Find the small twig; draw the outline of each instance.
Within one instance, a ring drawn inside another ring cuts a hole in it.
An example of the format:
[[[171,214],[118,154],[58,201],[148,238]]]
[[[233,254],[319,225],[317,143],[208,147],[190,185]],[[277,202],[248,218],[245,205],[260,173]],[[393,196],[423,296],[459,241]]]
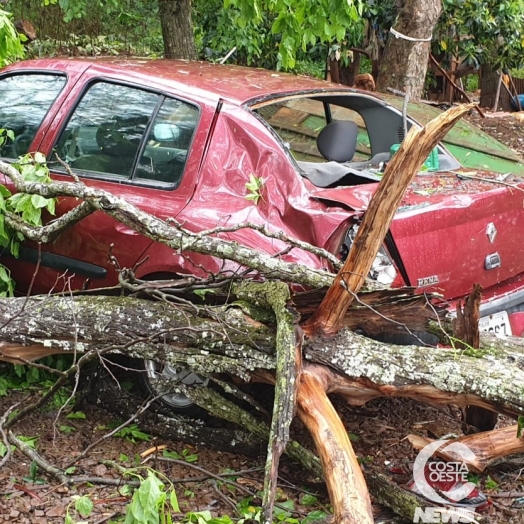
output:
[[[429,54],[430,59],[442,73],[448,81],[453,87],[455,89],[465,98],[468,103],[472,102],[466,93],[466,92],[455,83],[448,74],[442,67],[431,53]],[[477,104],[475,108],[479,114],[482,118],[486,118],[484,113]]]
[[[521,510],[516,509],[512,509],[505,506],[504,505],[494,501],[491,501],[493,505],[496,508],[507,515],[514,516],[522,512],[521,511]]]
[[[202,473],[206,475],[208,479],[211,478],[224,482],[234,486],[239,489],[245,493],[249,496],[257,496],[242,485],[236,482],[229,479],[213,473],[201,467],[183,460],[176,459],[165,457],[157,457],[157,460],[161,461],[174,463],[179,465],[193,469]]]
[[[514,491],[508,491],[504,492],[490,493],[489,496],[491,498],[517,498],[524,497],[524,492]]]
[[[56,152],[55,153],[55,157],[59,164],[61,164],[64,168],[68,174],[77,183],[83,183],[75,173],[74,174],[70,166],[65,161],[60,158]]]
[[[255,497],[257,494],[252,492],[239,483],[225,478],[225,475],[214,474],[203,468],[194,464],[182,460],[165,457],[157,457],[158,461],[172,462],[182,466],[190,468],[205,474],[208,478],[212,478],[236,487],[245,493],[249,496]],[[307,512],[296,510],[291,510],[275,502],[275,506],[295,514],[306,515]],[[239,472],[235,473],[228,473],[227,475],[232,475],[237,476]],[[185,483],[191,480],[189,479],[185,479]],[[172,483],[173,480],[169,479]]]
[[[29,413],[42,406],[62,387],[72,373],[68,372],[72,369],[77,366],[72,366],[68,371],[65,375],[60,376],[50,389],[35,402],[27,405],[14,416],[6,425],[6,427],[10,427],[16,422],[21,419]]]
[[[213,235],[220,233],[235,232],[242,229],[252,229],[261,233],[268,238],[273,238],[290,244],[290,246],[298,248],[316,255],[327,260],[336,268],[340,268],[342,264],[340,260],[327,250],[317,247],[289,236],[282,231],[275,232],[271,231],[264,225],[259,225],[247,222],[233,226],[227,227],[218,227],[202,231],[197,234],[201,237]]]
[[[96,521],[94,524],[103,524],[107,522],[111,519],[113,519],[121,514],[121,513],[122,512],[118,511],[111,514]]]
[[[522,192],[524,192],[524,189],[513,184],[506,182],[502,180],[492,179],[482,177],[475,175],[468,175],[470,174],[454,171],[450,171],[450,173],[460,178],[482,181],[481,182],[491,183],[506,186]]]
[[[133,422],[139,416],[148,409],[151,404],[155,401],[162,397],[164,393],[162,393],[150,399],[144,404],[142,404],[136,412],[124,422],[110,432],[105,434],[94,442],[90,444],[77,456],[72,460],[67,463],[64,467],[65,470],[77,463],[81,459],[85,457],[89,452],[89,451],[95,447],[103,441],[111,437],[119,431]]]
[[[38,255],[35,269],[34,269],[28,289],[26,296],[28,300],[30,296],[31,296],[35,280],[40,268],[41,260],[41,243],[38,243]],[[23,311],[28,301],[25,301],[21,309],[21,313]]]
[[[235,503],[229,499],[226,495],[223,494],[217,485],[216,481],[211,479],[211,483],[214,489],[217,494],[223,501],[224,502],[231,507],[234,512],[239,516],[241,516],[241,515]]]
[[[55,478],[60,482],[64,484],[69,484],[71,479],[67,477],[62,470],[52,465],[38,454],[35,450],[29,447],[28,445],[17,438],[12,431],[8,431],[8,441],[12,444],[32,461],[34,461],[40,469]]]
[[[6,410],[0,419],[0,434],[7,451],[4,457],[0,461],[0,467],[1,469],[4,465],[10,458],[12,453],[10,444],[7,436],[4,429],[4,425],[11,412],[21,403],[17,402]]]
[[[19,491],[21,491],[25,493],[31,497],[36,499],[40,501],[41,503],[45,503],[45,501],[35,492],[20,484],[15,484],[14,483],[13,488]]]
[[[46,372],[50,374],[54,374],[60,376],[67,376],[67,373],[59,370],[55,368],[52,368],[43,364],[26,359],[20,356],[12,355],[5,353],[0,349],[0,356],[7,357],[12,360],[26,366],[33,367]]]

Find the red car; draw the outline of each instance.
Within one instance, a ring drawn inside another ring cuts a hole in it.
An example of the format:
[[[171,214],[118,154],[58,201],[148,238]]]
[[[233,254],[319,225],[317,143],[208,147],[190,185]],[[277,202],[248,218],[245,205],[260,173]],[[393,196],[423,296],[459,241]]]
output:
[[[410,116],[402,117],[402,98],[379,95],[308,78],[251,68],[160,60],[70,59],[45,59],[16,63],[0,71],[0,128],[12,130],[16,139],[4,142],[0,154],[7,161],[29,152],[42,151],[48,158],[54,179],[71,180],[56,154],[87,184],[105,189],[162,218],[172,218],[194,231],[247,223],[258,224],[321,247],[344,258],[388,160],[411,125],[418,125]],[[519,238],[524,226],[522,165],[515,153],[462,121],[431,154],[402,202],[369,278],[391,286],[411,285],[441,292],[450,302],[468,294],[474,282],[484,286],[481,327],[503,334],[524,334],[524,258]],[[216,273],[236,269],[233,263],[198,254],[178,253],[141,235],[98,211],[61,235],[54,244],[42,246],[41,261],[34,291],[45,292],[61,286],[59,276],[64,274],[71,288],[113,286],[118,276],[108,261],[109,246],[122,267],[132,267],[140,260],[147,259],[136,271],[139,278],[171,275]],[[250,229],[219,235],[283,259],[329,269],[328,261]],[[21,249],[19,260],[3,258],[21,289],[31,281],[39,251],[29,243]],[[434,107],[410,104],[410,109],[420,121],[435,113]],[[59,214],[78,204],[66,197],[56,206]],[[260,189],[248,189],[250,180]]]

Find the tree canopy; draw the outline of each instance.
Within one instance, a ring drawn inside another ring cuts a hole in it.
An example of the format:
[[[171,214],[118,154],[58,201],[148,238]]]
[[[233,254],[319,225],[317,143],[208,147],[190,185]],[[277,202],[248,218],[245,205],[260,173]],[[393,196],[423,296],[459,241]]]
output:
[[[0,66],[4,66],[24,56],[24,50],[17,32],[12,22],[12,15],[6,11],[0,10]]]
[[[482,64],[491,64],[495,69],[504,68],[516,68],[522,64],[524,47],[524,3],[518,0],[483,0],[479,1],[465,0],[443,0],[444,10],[439,22],[435,37],[434,44],[439,46],[444,51],[463,60],[466,64],[478,67]]]

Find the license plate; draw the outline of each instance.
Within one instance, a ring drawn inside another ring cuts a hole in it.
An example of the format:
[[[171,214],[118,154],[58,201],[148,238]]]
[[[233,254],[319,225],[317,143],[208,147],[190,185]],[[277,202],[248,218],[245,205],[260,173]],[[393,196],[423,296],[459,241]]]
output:
[[[479,331],[486,331],[494,335],[499,336],[508,336],[512,335],[512,333],[508,315],[506,311],[502,311],[485,317],[480,318],[479,323]]]

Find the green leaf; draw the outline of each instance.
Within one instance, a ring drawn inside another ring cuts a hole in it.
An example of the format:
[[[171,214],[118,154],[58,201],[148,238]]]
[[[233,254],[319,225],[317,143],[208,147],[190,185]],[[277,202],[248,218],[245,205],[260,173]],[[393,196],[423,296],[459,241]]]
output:
[[[19,439],[20,440],[26,444],[26,445],[32,449],[35,449],[36,445],[36,441],[38,440],[38,437],[32,437],[20,436]]]
[[[144,480],[134,494],[131,503],[127,508],[125,524],[158,524],[160,516],[158,509],[165,503],[166,493],[163,491],[164,485],[156,476],[153,472],[149,470],[147,479]]]
[[[5,186],[0,184],[0,193],[2,197],[7,198],[11,196],[12,196],[12,194]]]
[[[30,465],[30,475],[31,479],[35,480],[37,478],[38,470],[38,466],[36,462],[34,461],[32,461]]]
[[[46,207],[48,202],[48,199],[39,195],[35,194],[31,196],[31,202],[34,207],[38,209],[40,209]]]
[[[325,519],[330,516],[329,514],[321,510],[316,510],[311,512],[302,520],[302,524],[311,524],[315,522],[316,521],[320,521]]]
[[[281,517],[285,518],[291,516],[291,512],[286,510],[294,510],[295,506],[294,501],[292,500],[285,500],[287,501],[279,502],[279,506],[274,508],[274,513],[275,517],[279,518]]]
[[[7,283],[11,280],[9,271],[5,267],[5,266],[0,265],[0,281]]]
[[[517,422],[517,438],[521,438],[522,437],[522,433],[524,426],[524,415],[523,417],[522,415],[518,417]]]
[[[171,489],[170,494],[170,503],[172,508],[175,513],[180,513],[180,510],[178,500],[176,493],[174,489]]]
[[[132,488],[127,484],[125,484],[119,488],[118,491],[122,496],[130,496],[131,492],[132,494]]]
[[[311,494],[305,494],[302,498],[301,503],[302,505],[309,506],[316,504],[318,500],[317,497]]]
[[[70,426],[64,425],[60,425],[59,427],[60,431],[67,434],[67,433],[71,433],[77,430],[76,429],[76,428]]]
[[[46,162],[46,158],[44,154],[40,152],[36,152],[35,154],[34,152],[34,160],[36,163],[45,164]]]
[[[488,475],[488,476],[485,482],[485,488],[491,490],[495,489],[497,488],[499,484],[495,481]]]
[[[69,413],[66,417],[68,419],[86,419],[86,416],[84,412],[79,411],[77,412],[73,412]]]
[[[181,460],[182,458],[182,456],[178,453],[175,451],[169,451],[166,449],[164,449],[163,452],[163,457],[168,458],[176,459],[177,460]]]
[[[51,215],[55,215],[56,211],[56,204],[57,200],[53,198],[54,199],[47,199],[46,209]]]
[[[216,294],[217,292],[216,290],[210,289],[195,289],[197,290],[193,290],[193,293],[203,299],[205,299],[206,295],[209,294]]]
[[[75,502],[75,508],[81,516],[85,518],[89,516],[92,512],[94,506],[92,500],[86,495],[79,497]]]

